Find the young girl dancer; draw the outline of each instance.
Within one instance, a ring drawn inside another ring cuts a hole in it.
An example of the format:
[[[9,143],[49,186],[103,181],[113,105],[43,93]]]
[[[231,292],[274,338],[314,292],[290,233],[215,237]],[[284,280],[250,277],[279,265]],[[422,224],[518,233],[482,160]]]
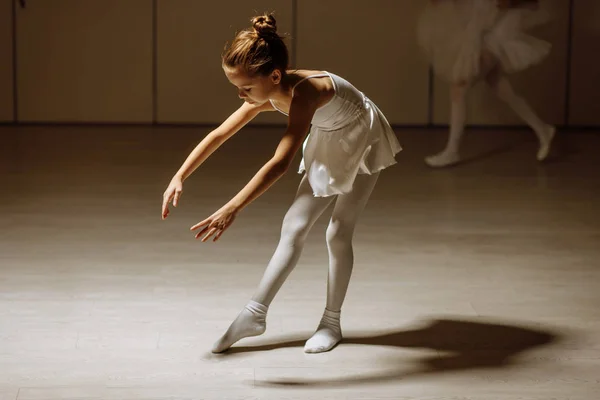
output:
[[[402,148],[384,116],[372,101],[342,78],[329,72],[306,70],[288,70],[288,51],[276,28],[276,20],[271,14],[253,18],[252,27],[239,33],[222,56],[222,66],[229,81],[235,86],[244,102],[223,124],[207,135],[192,152],[175,175],[164,193],[162,215],[164,220],[169,214],[168,205],[171,200],[176,207],[182,191],[182,182],[222,144],[261,112],[278,111],[288,116],[288,125],[274,154],[239,193],[214,214],[190,228],[198,231],[196,238],[217,240],[232,223],[240,211],[261,195],[287,171],[296,153],[303,144],[303,158],[299,172],[304,172],[294,200],[283,221],[280,240],[255,294],[213,348],[213,352],[223,352],[242,338],[260,335],[265,331],[268,307],[299,259],[308,232],[325,209],[335,199],[333,212],[326,234],[329,257],[329,269],[326,308],[314,335],[306,343],[304,352],[315,353],[331,350],[341,339],[340,312],[347,290],[353,266],[352,238],[356,223],[371,194],[381,170],[396,163],[395,156]]]
[[[442,167],[454,164],[460,161],[459,149],[466,122],[466,98],[468,90],[478,81],[483,79],[501,100],[505,101],[535,132],[540,144],[536,157],[540,162],[547,158],[555,132],[555,128],[541,120],[524,99],[515,93],[506,76],[509,73],[523,70],[543,60],[551,50],[551,45],[526,33],[528,29],[545,21],[544,14],[539,8],[538,0],[429,0],[419,23],[418,35],[420,44],[424,49],[432,64],[436,74],[451,83],[451,111],[450,130],[446,148],[440,153],[426,158],[426,163],[433,167]]]

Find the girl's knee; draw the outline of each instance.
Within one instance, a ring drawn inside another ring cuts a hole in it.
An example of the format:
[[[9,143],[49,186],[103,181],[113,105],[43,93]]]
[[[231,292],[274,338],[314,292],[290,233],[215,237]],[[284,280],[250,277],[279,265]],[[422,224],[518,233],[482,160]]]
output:
[[[302,243],[305,239],[311,227],[308,221],[304,218],[294,218],[286,216],[283,222],[281,232],[281,236],[282,240],[288,241],[292,244]]]
[[[350,245],[352,241],[353,232],[354,228],[351,224],[345,223],[341,220],[332,220],[328,226],[326,233],[326,240],[329,247],[333,246],[346,245]]]

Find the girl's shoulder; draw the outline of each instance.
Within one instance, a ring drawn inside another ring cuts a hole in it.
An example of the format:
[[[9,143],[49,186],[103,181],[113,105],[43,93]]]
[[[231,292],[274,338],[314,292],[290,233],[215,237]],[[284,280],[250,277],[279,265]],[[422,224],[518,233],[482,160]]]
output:
[[[330,73],[324,70],[306,69],[295,69],[293,70],[287,70],[287,74],[291,79],[291,83],[294,84],[298,82],[312,78],[325,77],[330,76]]]
[[[302,98],[306,101],[316,104],[317,108],[320,108],[331,101],[336,92],[336,86],[331,75],[328,72],[320,70],[302,70],[293,70],[293,79],[291,83],[292,89],[292,98]]]
[[[291,77],[290,83],[295,92],[297,90],[307,89],[311,91],[328,92],[332,90],[334,86],[331,76],[328,72],[322,70],[304,69],[290,70],[287,75]]]

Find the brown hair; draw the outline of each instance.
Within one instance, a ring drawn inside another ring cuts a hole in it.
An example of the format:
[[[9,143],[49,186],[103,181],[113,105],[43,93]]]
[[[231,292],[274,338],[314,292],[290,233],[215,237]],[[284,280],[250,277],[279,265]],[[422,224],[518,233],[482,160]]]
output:
[[[266,14],[252,18],[252,27],[239,32],[231,44],[227,46],[222,56],[222,65],[228,67],[243,67],[250,76],[259,75],[267,76],[275,69],[279,69],[284,75],[288,67],[289,59],[288,51],[283,39],[277,32],[276,20],[272,14]]]

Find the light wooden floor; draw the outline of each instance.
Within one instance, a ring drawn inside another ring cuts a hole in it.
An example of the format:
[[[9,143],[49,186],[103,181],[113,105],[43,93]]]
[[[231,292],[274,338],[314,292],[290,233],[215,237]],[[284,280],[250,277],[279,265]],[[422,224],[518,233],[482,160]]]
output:
[[[317,325],[324,306],[327,263],[324,235],[327,219],[323,216],[311,234],[301,261],[270,309],[267,335],[243,341],[227,355],[211,356],[209,349],[249,299],[275,246],[283,216],[300,177],[292,172],[242,214],[217,244],[195,242],[188,228],[212,213],[240,189],[276,146],[278,129],[248,129],[228,143],[185,184],[181,205],[166,222],[160,220],[161,195],[171,176],[207,129],[116,127],[0,127],[0,200],[0,400],[147,399],[460,399],[504,400],[597,399],[600,391],[600,165],[598,132],[569,132],[558,142],[559,158],[543,166],[534,161],[535,141],[527,131],[473,131],[467,139],[466,152],[474,161],[449,170],[430,170],[423,165],[423,156],[442,147],[444,131],[406,130],[398,132],[405,149],[398,157],[399,164],[383,173],[355,236],[356,267],[341,321],[347,340],[328,354],[304,355],[301,346]]]

